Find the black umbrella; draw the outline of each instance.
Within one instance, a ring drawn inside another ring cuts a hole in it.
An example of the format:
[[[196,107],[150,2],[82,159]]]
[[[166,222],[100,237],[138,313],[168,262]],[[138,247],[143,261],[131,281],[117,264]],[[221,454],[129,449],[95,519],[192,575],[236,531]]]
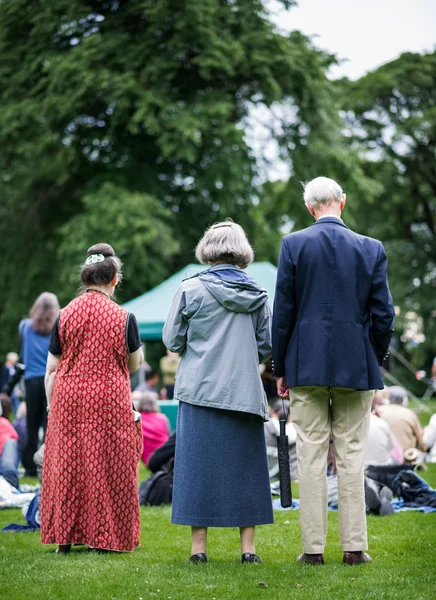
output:
[[[283,402],[283,413],[279,419],[280,427],[280,434],[277,438],[278,459],[279,469],[280,495],[281,507],[286,508],[292,506],[292,497],[290,471],[289,454],[289,445],[288,438],[286,434],[286,427],[287,413],[285,410]]]

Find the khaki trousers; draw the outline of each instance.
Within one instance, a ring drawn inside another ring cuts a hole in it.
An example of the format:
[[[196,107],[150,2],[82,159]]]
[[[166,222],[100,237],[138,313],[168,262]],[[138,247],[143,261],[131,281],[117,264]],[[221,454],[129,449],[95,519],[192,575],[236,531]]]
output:
[[[358,391],[346,388],[331,388],[319,386],[297,387],[289,390],[291,417],[297,433],[297,451],[300,498],[300,518],[303,542],[303,552],[311,554],[324,553],[327,529],[327,483],[326,474],[330,432],[333,436],[338,480],[338,499],[340,538],[343,551],[367,551],[366,511],[364,493],[364,452],[368,436],[370,408],[375,391]]]

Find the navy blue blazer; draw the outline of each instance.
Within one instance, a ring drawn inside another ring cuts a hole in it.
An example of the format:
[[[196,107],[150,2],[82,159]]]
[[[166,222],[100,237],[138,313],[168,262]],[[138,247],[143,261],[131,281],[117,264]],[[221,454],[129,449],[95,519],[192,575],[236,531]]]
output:
[[[274,373],[277,377],[286,376],[287,387],[304,386],[322,386],[351,388],[360,390],[383,389],[383,382],[379,366],[386,356],[393,331],[394,309],[387,279],[387,258],[382,243],[374,239],[354,233],[337,217],[325,217],[314,223],[311,227],[285,236],[282,241],[278,271],[273,316],[272,338]]]

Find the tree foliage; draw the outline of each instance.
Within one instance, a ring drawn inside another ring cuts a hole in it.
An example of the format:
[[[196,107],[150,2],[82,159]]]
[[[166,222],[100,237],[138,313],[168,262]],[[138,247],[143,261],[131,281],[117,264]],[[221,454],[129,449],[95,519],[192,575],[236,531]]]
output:
[[[338,180],[347,194],[348,200],[344,214],[347,224],[357,232],[382,240],[388,253],[390,285],[396,305],[400,310],[396,320],[396,342],[418,368],[426,367],[428,372],[434,355],[434,341],[436,334],[435,290],[436,286],[436,161],[436,54],[411,54],[407,53],[354,82],[343,80],[334,83],[324,92],[330,99],[315,128],[295,131],[292,119],[288,127],[280,123],[280,134],[290,142],[281,144],[283,157],[287,151],[291,172],[288,182],[268,182],[263,186],[258,204],[252,208],[255,246],[262,257],[273,261],[277,255],[282,233],[308,226],[313,222],[302,201],[302,182],[319,175],[325,175]]]
[[[71,290],[71,280],[76,271],[80,242],[84,253],[92,234],[109,235],[108,241],[118,240],[136,273],[126,276],[125,295],[136,293],[137,287],[151,285],[157,272],[163,277],[192,256],[192,249],[205,226],[228,215],[247,226],[256,177],[256,161],[245,139],[244,121],[252,105],[290,101],[298,110],[298,122],[313,122],[320,105],[319,89],[326,81],[324,70],[330,59],[299,34],[281,35],[268,20],[261,0],[132,0],[42,1],[12,0],[0,3],[0,170],[1,174],[0,207],[0,267],[4,284],[0,294],[0,326],[10,334],[37,294],[48,287],[65,298]],[[115,226],[124,217],[134,226],[135,217],[122,214],[133,207],[136,215],[142,201],[144,214],[155,204],[150,221],[163,238],[143,247],[159,249],[168,238],[166,226],[171,227],[179,251],[160,254],[160,267],[153,263],[158,252],[138,253],[140,243],[122,240]],[[102,194],[107,192],[107,214],[104,210],[99,228],[95,228],[97,216],[91,198],[105,205]],[[108,226],[109,214],[118,215],[113,229]],[[119,190],[104,187],[109,181]]]
[[[353,147],[360,153],[364,173],[382,187],[375,202],[363,196],[359,212],[360,226],[376,237],[384,241],[390,261],[390,281],[395,303],[402,309],[396,323],[403,342],[411,350],[422,337],[408,336],[407,329],[421,329],[425,337],[413,357],[417,367],[430,362],[436,336],[435,304],[436,276],[436,52],[427,54],[403,54],[396,60],[381,67],[355,82],[342,83],[344,116]]]
[[[396,304],[401,307],[400,328],[406,327],[403,316],[415,312],[422,319],[426,340],[415,360],[428,360],[435,331],[433,308],[435,261],[435,54],[406,54],[355,82],[329,82],[325,71],[335,58],[319,50],[302,33],[281,34],[269,20],[261,0],[41,0],[0,2],[0,270],[3,285],[0,291],[0,350],[12,349],[16,339],[16,325],[38,294],[48,288],[58,294],[64,304],[75,292],[78,268],[89,245],[103,240],[113,244],[124,260],[126,278],[119,298],[124,301],[148,289],[193,258],[193,248],[206,226],[229,215],[247,229],[258,259],[276,261],[282,233],[309,225],[312,221],[302,202],[301,182],[322,174],[338,179],[348,195],[346,221],[354,230],[384,240],[390,261],[390,278]],[[270,134],[291,174],[286,182],[263,182],[257,155],[250,146],[246,132],[258,106],[271,110]],[[286,8],[295,3],[291,0],[281,2]]]
[[[70,267],[83,262],[85,248],[99,241],[110,240],[124,264],[124,282],[117,291],[117,296],[120,301],[134,297],[162,282],[168,274],[173,259],[179,250],[179,244],[175,238],[164,209],[150,196],[129,191],[111,183],[105,183],[94,193],[87,194],[83,199],[83,211],[77,214],[59,228],[59,238],[58,255],[62,266],[59,275],[61,301],[68,302],[74,294],[77,284],[78,272]]]

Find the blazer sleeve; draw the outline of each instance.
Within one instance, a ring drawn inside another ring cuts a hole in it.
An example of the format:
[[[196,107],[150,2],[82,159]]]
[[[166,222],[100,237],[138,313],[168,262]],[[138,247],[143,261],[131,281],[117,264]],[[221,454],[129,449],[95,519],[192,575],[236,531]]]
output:
[[[379,364],[381,365],[388,352],[389,347],[392,336],[395,313],[392,297],[389,289],[387,275],[387,256],[381,242],[375,269],[373,274],[369,302],[369,310],[371,319],[370,332],[371,339],[374,345]]]
[[[285,375],[285,362],[286,352],[293,330],[295,319],[296,310],[295,297],[295,272],[294,267],[288,246],[287,238],[283,238],[282,242],[278,267],[273,314],[272,337],[273,361],[273,374],[277,377],[281,377]]]
[[[272,351],[271,342],[271,321],[272,319],[271,310],[267,300],[259,310],[257,315],[256,332],[256,339],[258,351],[259,362],[260,364],[264,363],[271,358]]]
[[[163,343],[168,349],[174,352],[181,353],[185,350],[187,341],[188,319],[186,315],[186,294],[183,286],[180,287],[175,296],[167,319],[163,329]]]

